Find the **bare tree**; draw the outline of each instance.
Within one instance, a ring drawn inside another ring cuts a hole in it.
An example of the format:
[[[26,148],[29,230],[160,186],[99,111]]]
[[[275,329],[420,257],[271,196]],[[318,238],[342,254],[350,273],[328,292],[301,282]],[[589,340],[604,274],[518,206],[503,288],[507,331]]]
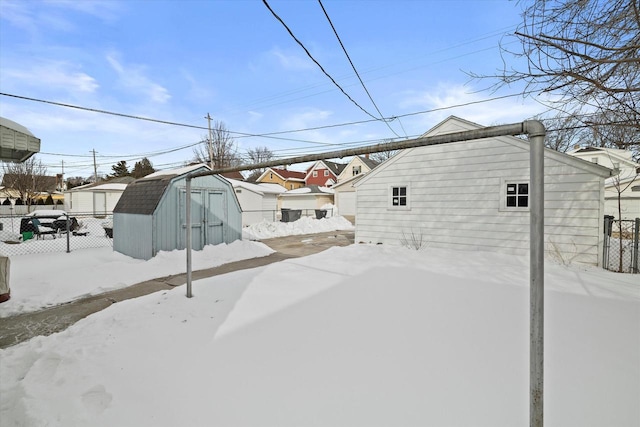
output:
[[[47,169],[41,162],[33,157],[21,163],[3,163],[3,169],[4,173],[3,180],[3,185],[18,192],[22,201],[27,204],[29,212],[37,194],[37,193],[50,191],[51,178],[46,175]]]
[[[470,75],[481,78],[498,78],[496,87],[521,82],[525,83],[524,94],[547,93],[554,95],[554,107],[567,113],[577,111],[585,113],[614,111],[620,120],[610,124],[640,128],[640,11],[638,0],[533,0],[527,3],[522,15],[523,21],[513,36],[519,42],[516,49],[510,49],[510,43],[502,43],[504,66],[500,73],[492,76]]]
[[[269,148],[265,147],[256,147],[247,151],[247,161],[252,164],[264,162],[272,160],[274,156],[273,152]],[[247,177],[247,181],[254,181],[264,172],[264,168],[260,168],[251,171],[250,175]]]
[[[608,111],[592,116],[588,122],[592,135],[594,145],[600,147],[613,148],[632,151],[635,162],[640,162],[640,128],[632,125],[626,126],[612,125],[612,123],[621,122],[627,118],[620,118],[616,112]],[[640,120],[637,116],[636,121]]]
[[[208,164],[212,169],[231,166],[240,165],[240,160],[237,154],[237,150],[235,141],[223,122],[219,121],[215,121],[212,126],[211,137],[205,136],[201,144],[194,148],[194,156],[193,161],[195,162]]]
[[[370,155],[370,159],[376,162],[381,163],[389,159],[395,155],[398,151],[399,150],[388,150],[390,151],[385,151],[381,152],[373,153]]]
[[[561,152],[565,152],[574,147],[581,144],[584,141],[587,134],[587,130],[579,117],[577,113],[566,115],[563,113],[558,113],[556,116],[548,118],[540,116],[535,118],[544,122],[547,133],[545,140],[545,146],[554,150]]]

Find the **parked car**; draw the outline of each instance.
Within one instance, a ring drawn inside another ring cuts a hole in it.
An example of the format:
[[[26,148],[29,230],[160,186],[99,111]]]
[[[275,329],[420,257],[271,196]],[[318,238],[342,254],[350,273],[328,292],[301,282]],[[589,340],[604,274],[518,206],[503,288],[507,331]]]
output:
[[[37,210],[26,215],[21,219],[20,228],[20,233],[27,232],[33,232],[37,231],[35,226],[32,221],[35,217],[39,222],[39,226],[49,228],[55,232],[62,232],[66,231],[66,227],[67,215],[65,211],[55,210]],[[69,217],[70,223],[69,227],[70,231],[78,229],[79,225],[77,219],[74,217]]]

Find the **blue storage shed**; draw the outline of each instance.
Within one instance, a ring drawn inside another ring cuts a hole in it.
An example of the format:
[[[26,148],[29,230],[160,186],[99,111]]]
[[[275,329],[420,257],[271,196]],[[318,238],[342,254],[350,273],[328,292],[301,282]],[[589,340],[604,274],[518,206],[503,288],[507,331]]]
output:
[[[211,170],[205,165],[201,164],[183,168],[153,173],[128,185],[114,209],[113,220],[113,246],[116,251],[135,258],[148,260],[160,252],[186,248],[186,176],[190,173],[201,172]],[[232,185],[224,178],[218,175],[193,178],[190,198],[192,222],[192,249],[201,250],[204,246],[232,242],[242,238],[242,212]]]

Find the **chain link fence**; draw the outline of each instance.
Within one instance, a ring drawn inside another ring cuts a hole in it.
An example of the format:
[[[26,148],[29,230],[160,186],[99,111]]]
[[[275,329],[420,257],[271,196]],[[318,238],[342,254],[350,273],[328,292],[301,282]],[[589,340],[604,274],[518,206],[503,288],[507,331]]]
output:
[[[11,256],[40,253],[69,252],[80,249],[106,247],[112,247],[112,213],[96,216],[91,213],[79,213],[69,214],[60,210],[37,210],[24,215],[0,215],[0,255]]]
[[[603,253],[603,267],[608,270],[616,272],[639,274],[639,249],[640,217],[633,220],[615,220],[613,216],[605,216],[604,233],[605,233]]]

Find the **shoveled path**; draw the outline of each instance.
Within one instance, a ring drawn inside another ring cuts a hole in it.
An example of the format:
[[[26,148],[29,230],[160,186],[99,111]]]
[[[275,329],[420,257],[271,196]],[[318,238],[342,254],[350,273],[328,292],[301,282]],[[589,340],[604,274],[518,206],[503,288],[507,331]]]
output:
[[[186,273],[149,280],[124,288],[84,298],[43,310],[0,319],[0,348],[6,348],[40,335],[49,335],[63,330],[86,316],[104,309],[115,303],[163,290],[169,290],[186,283]],[[232,262],[216,267],[192,272],[192,279],[196,280],[241,270],[259,267],[291,258],[314,254],[334,246],[346,246],[353,243],[354,231],[334,231],[330,232],[261,240],[275,251],[268,256]]]

